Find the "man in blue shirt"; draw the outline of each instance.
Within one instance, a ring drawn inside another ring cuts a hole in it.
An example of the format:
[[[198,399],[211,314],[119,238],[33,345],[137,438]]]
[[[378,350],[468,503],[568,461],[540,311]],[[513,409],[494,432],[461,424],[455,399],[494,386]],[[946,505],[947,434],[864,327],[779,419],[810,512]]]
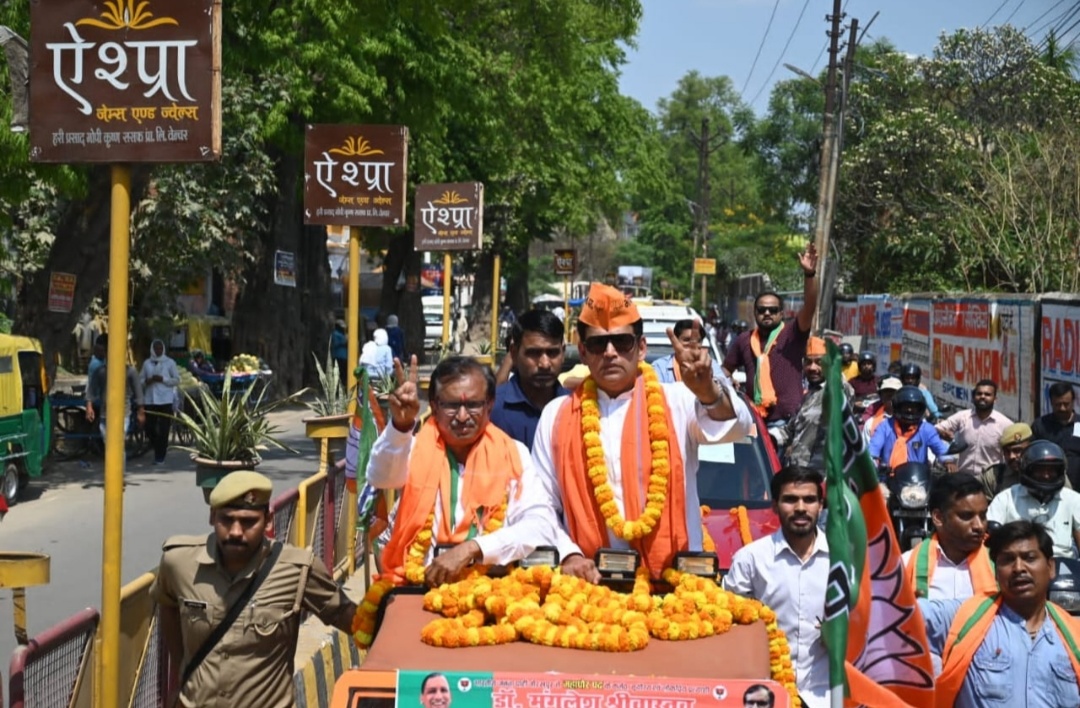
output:
[[[902,386],[894,396],[892,404],[894,413],[891,421],[887,421],[878,426],[871,439],[869,447],[870,454],[877,464],[895,468],[906,462],[928,463],[928,451],[932,450],[938,458],[946,457],[949,448],[941,439],[935,428],[924,419],[926,408],[925,400],[920,390],[912,386]],[[905,440],[906,449],[894,450],[898,439]]]
[[[564,358],[564,327],[562,321],[549,310],[536,309],[528,312],[516,319],[512,326],[508,355],[513,362],[513,371],[509,380],[497,387],[495,401],[489,420],[510,436],[531,448],[540,416],[545,405],[555,398],[570,393],[557,382]]]
[[[684,319],[676,322],[673,328],[674,335],[684,345],[690,347],[699,347],[703,345],[704,335],[704,330],[699,321],[695,328],[695,319]],[[657,375],[658,380],[663,383],[672,383],[679,380],[679,368],[676,364],[674,352],[659,358],[651,363]],[[720,362],[714,359],[712,365],[714,378],[720,378]]]
[[[344,386],[347,379],[350,362],[348,362],[348,340],[346,332],[346,324],[344,320],[338,319],[335,324],[335,327],[331,335],[330,348],[331,357],[336,361],[338,368],[340,377]]]
[[[1052,540],[1042,526],[1028,521],[1015,521],[993,531],[986,542],[1001,592],[988,596],[977,596],[964,600],[918,601],[926,623],[929,649],[943,656],[943,670],[936,683],[936,705],[969,708],[996,706],[1018,706],[1026,708],[1050,708],[1080,705],[1077,670],[1080,660],[1075,647],[1080,638],[1077,623],[1066,611],[1048,601],[1048,588],[1055,575]]]

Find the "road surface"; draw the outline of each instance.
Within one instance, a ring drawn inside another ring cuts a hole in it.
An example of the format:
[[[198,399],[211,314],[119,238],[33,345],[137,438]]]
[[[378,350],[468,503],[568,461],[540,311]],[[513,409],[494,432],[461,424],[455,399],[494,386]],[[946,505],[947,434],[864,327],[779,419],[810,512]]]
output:
[[[88,459],[85,467],[76,461],[54,462],[42,478],[33,480],[21,499],[0,522],[0,550],[41,552],[51,555],[51,584],[27,589],[28,630],[31,637],[86,607],[100,608],[103,510],[103,465],[101,459]],[[152,452],[128,464],[123,506],[122,582],[127,583],[156,566],[163,540],[172,535],[209,533],[209,510],[194,482],[195,472],[186,452],[171,450],[163,467],[152,466]],[[311,415],[307,409],[298,407],[279,411],[270,416],[282,429],[282,439],[301,454],[266,451],[259,470],[274,481],[274,495],[294,486],[317,470],[318,454],[314,443],[305,437],[302,419]],[[6,695],[10,657],[15,649],[11,590],[0,589],[0,666]]]

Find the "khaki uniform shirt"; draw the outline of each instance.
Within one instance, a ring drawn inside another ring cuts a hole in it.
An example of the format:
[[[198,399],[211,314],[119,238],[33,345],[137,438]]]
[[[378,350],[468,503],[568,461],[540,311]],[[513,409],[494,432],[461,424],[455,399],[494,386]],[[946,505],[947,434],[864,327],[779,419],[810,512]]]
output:
[[[294,662],[302,609],[311,611],[325,623],[349,632],[355,606],[338,587],[324,565],[310,550],[286,545],[270,573],[233,625],[186,682],[177,705],[187,708],[241,708],[248,706],[263,708],[290,708],[295,705],[293,682]],[[236,598],[242,593],[271,548],[267,540],[260,552],[236,577],[230,577],[220,563],[215,535],[173,537],[165,542],[157,577],[151,588],[151,595],[162,608],[179,608],[183,649],[183,667],[221,621]]]

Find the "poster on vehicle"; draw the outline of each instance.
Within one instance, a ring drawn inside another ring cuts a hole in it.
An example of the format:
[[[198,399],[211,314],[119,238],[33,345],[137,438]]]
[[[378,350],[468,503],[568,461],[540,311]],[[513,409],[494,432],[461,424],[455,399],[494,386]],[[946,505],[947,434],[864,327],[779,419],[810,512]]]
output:
[[[930,300],[925,299],[914,299],[905,301],[901,315],[902,322],[901,343],[901,360],[905,363],[917,364],[922,370],[927,383],[931,377],[931,351],[930,346],[931,328],[930,324],[931,316]]]
[[[557,673],[471,672],[402,671],[398,671],[396,707],[403,708],[569,708],[691,708],[698,706],[741,708],[746,705],[763,705],[786,708],[790,705],[790,697],[780,684],[774,682],[739,679],[668,678]]]
[[[971,391],[978,381],[984,379],[994,380],[998,388],[995,409],[1015,420],[1027,420],[1032,412],[1028,390],[1030,386],[1031,356],[1025,354],[1022,308],[1032,306],[1016,301],[1000,301],[972,298],[938,300],[932,304],[931,390],[934,395],[965,409],[971,405]],[[1029,333],[1026,341],[1031,342],[1034,333]]]
[[[77,278],[74,274],[59,272],[51,272],[48,295],[47,308],[49,312],[68,313],[72,311]]]
[[[1039,374],[1040,372],[1040,405],[1038,411],[1040,415],[1050,412],[1048,389],[1053,383],[1067,383],[1073,386],[1075,390],[1080,390],[1080,301],[1072,303],[1056,303],[1043,301],[1041,305]],[[1080,404],[1074,399],[1074,408],[1080,413]]]
[[[296,287],[296,269],[295,254],[292,252],[277,250],[275,251],[274,268],[274,283],[278,285],[289,287]]]

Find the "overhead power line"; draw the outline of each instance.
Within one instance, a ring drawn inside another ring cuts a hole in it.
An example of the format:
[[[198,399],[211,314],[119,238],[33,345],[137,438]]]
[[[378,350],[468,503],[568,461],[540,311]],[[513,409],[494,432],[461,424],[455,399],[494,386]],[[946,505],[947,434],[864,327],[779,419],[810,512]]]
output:
[[[749,103],[751,104],[755,103],[757,99],[766,88],[778,69],[800,25],[810,0],[805,0],[796,22],[780,54],[762,85],[755,94]]]
[[[1037,45],[1037,50],[1042,51],[1049,43],[1049,38],[1053,36],[1060,39],[1069,31],[1077,25],[1075,21],[1070,27],[1062,32],[1066,24],[1073,21],[1073,18],[1080,14],[1080,2],[1077,2],[1071,10],[1064,13],[1056,21],[1055,26],[1048,29],[1043,37]]]
[[[1055,4],[1045,11],[1026,26],[1023,29],[1025,33],[1044,18],[1052,12],[1058,7],[1059,7],[1069,0],[1059,0]]]
[[[779,4],[780,0],[776,0],[771,13],[763,36],[742,89],[740,92],[740,97],[745,95],[745,93],[762,52],[763,48],[772,26]]]
[[[1030,33],[1037,35],[1045,32],[1047,34],[1051,31],[1057,32],[1063,26],[1080,10],[1080,2],[1076,2],[1071,8],[1067,8],[1060,14],[1042,24]]]
[[[982,23],[979,27],[981,29],[989,25],[989,24],[993,19],[1011,0],[1004,0],[997,7],[988,19]]]

